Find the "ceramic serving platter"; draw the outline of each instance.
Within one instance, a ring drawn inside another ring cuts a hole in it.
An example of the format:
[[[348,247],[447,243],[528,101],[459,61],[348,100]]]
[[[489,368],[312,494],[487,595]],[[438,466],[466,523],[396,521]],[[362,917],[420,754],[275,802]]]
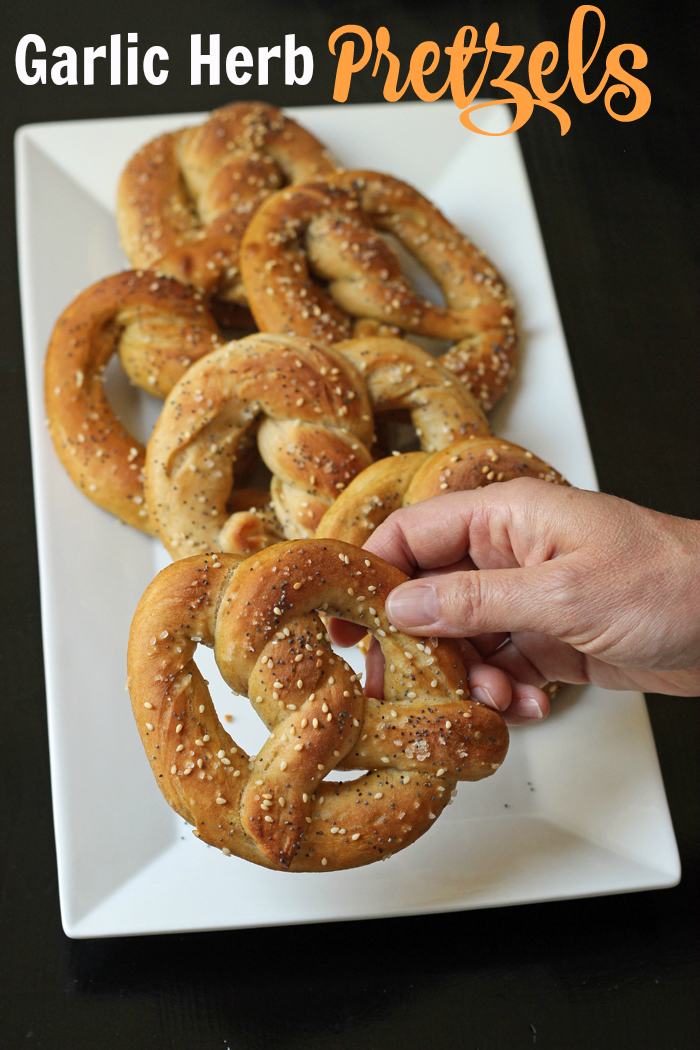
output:
[[[126,266],[115,231],[114,202],[119,173],[130,155],[153,136],[203,119],[203,113],[32,125],[19,130],[16,141],[19,259],[35,489],[54,815],[63,924],[69,937],[96,937],[366,918],[477,908],[670,886],[680,878],[679,861],[644,699],[636,692],[609,693],[593,687],[565,689],[545,724],[513,731],[509,757],[497,775],[481,783],[460,785],[456,798],[428,835],[387,862],[340,873],[293,875],[268,871],[203,846],[163,801],[144,757],[124,687],[127,633],[139,596],[168,558],[159,543],[121,524],[84,498],[61,468],[45,429],[42,359],[57,316],[82,288]],[[345,166],[388,171],[415,184],[490,255],[516,293],[523,349],[518,377],[492,418],[496,433],[532,449],[581,487],[596,488],[596,478],[540,232],[516,135],[488,138],[464,130],[452,103],[399,103],[367,106],[342,105],[294,110],[294,116],[326,142]],[[227,727],[248,750],[256,750],[266,735],[247,702],[224,688],[208,651],[199,652],[219,713],[233,716]],[[158,403],[127,385],[116,366],[110,372],[107,391],[126,423],[143,439],[156,419]],[[481,112],[491,131],[505,131],[509,118],[498,106]]]

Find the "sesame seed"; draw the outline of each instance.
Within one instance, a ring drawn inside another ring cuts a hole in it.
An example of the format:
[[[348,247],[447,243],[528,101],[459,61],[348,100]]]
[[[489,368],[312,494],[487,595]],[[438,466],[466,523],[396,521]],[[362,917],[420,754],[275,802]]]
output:
[[[449,720],[445,722],[445,727],[446,729],[450,729],[452,724]]]
[[[459,696],[460,696],[464,695],[464,690],[460,688],[459,688],[455,690],[455,694]]]
[[[179,723],[176,728],[175,732],[178,733],[182,732],[183,727],[182,723]]]
[[[374,799],[380,799],[383,797],[383,793],[381,791],[374,794]]]
[[[443,768],[439,768],[437,771],[436,776],[439,777],[443,776],[446,770]]]
[[[172,765],[170,769],[170,773],[172,774],[176,774],[177,770],[177,769],[176,765]]]
[[[153,706],[149,701],[145,701],[143,707],[149,710],[153,709]]]
[[[302,583],[298,581],[294,583],[293,588],[294,590],[298,590],[302,587]]]
[[[216,798],[216,804],[218,805],[222,805],[226,804],[226,799],[220,796]]]
[[[288,763],[284,760],[283,759],[280,763],[280,768],[283,772],[287,767]]]
[[[232,855],[230,850],[228,848],[224,847],[221,850],[224,856],[230,857]]]
[[[324,856],[321,861],[322,866],[326,866],[327,864],[327,860]]]
[[[356,833],[351,836],[352,841],[355,841],[360,838],[360,833]]]
[[[273,609],[274,614],[278,616],[281,615],[281,609],[277,606],[276,605]]]
[[[388,757],[384,756],[383,755],[381,759],[382,763],[389,765],[388,764],[390,763],[390,759]]]

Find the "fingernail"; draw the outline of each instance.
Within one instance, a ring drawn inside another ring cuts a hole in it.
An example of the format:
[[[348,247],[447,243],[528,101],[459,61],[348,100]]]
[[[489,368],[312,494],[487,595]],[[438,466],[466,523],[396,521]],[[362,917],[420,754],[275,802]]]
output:
[[[438,606],[436,593],[433,586],[424,584],[401,585],[389,594],[386,604],[386,611],[389,618],[395,626],[410,628],[431,625],[438,619]]]
[[[496,704],[491,694],[486,688],[477,686],[478,687],[470,688],[470,694],[471,698],[484,705],[496,709],[498,709]]]
[[[543,713],[538,702],[534,698],[528,697],[522,697],[518,702],[517,706],[518,714],[521,717],[536,720],[542,720]]]

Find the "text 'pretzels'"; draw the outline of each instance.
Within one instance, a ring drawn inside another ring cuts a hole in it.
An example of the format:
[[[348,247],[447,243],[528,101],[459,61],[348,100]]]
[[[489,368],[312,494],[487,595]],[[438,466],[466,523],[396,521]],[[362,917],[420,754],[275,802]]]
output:
[[[507,751],[508,732],[499,714],[470,700],[458,644],[445,639],[438,643],[402,635],[390,626],[383,609],[387,593],[407,577],[380,559],[338,541],[301,541],[280,543],[245,561],[230,555],[204,555],[182,560],[162,571],[143,596],[133,621],[129,643],[128,684],[139,732],[160,789],[174,810],[194,826],[194,835],[225,852],[277,870],[318,871],[351,868],[385,858],[417,840],[441,813],[458,781],[489,777],[500,765]],[[213,647],[219,671],[232,691],[249,698],[271,735],[256,756],[248,756],[223,728],[193,658],[198,643]],[[317,610],[364,624],[379,641],[385,657],[384,701],[364,698],[355,673],[332,651]],[[368,771],[353,781],[338,782],[325,779],[333,768]]]
[[[357,473],[372,461],[373,422],[365,385],[355,366],[342,355],[302,339],[258,334],[225,345],[195,364],[171,391],[148,444],[146,467],[146,498],[155,529],[174,559],[207,550],[226,550],[238,533],[239,520],[229,521],[229,505],[237,462],[251,435],[256,435],[261,456],[272,473],[271,498],[284,534],[292,538],[311,536],[327,507]]]
[[[354,318],[371,318],[405,332],[457,341],[444,360],[462,378],[487,409],[501,396],[512,373],[516,344],[513,302],[501,277],[489,260],[416,189],[390,176],[367,171],[346,171],[275,193],[262,204],[246,230],[241,250],[241,268],[251,310],[260,330],[300,335],[330,343],[351,337]],[[437,306],[415,292],[403,275],[398,257],[378,232],[392,233],[436,281],[444,295],[446,306]]]
[[[163,135],[144,146],[128,163],[119,183],[117,217],[122,245],[132,265],[162,272],[227,301],[245,304],[246,299],[239,272],[239,249],[242,235],[257,207],[270,193],[287,184],[301,182],[336,170],[328,151],[311,134],[273,106],[258,102],[240,102],[216,110],[204,124]]]
[[[143,531],[154,532],[144,501],[143,486],[144,447],[120,423],[106,397],[102,385],[105,368],[117,350],[133,382],[154,395],[164,397],[193,361],[207,354],[220,343],[218,326],[202,302],[202,295],[179,282],[147,273],[128,271],[98,281],[75,299],[57,321],[48,348],[45,366],[45,397],[49,429],[57,454],[73,481],[93,502]]]

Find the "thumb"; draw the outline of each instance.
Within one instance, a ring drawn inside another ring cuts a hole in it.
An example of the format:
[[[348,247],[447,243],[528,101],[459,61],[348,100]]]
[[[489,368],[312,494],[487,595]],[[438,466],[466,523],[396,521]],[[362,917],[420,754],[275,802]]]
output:
[[[391,624],[407,633],[448,637],[461,637],[493,632],[533,632],[560,636],[565,626],[561,621],[562,601],[554,602],[555,581],[546,564],[519,568],[464,571],[412,580],[396,587],[387,597],[386,612]]]

